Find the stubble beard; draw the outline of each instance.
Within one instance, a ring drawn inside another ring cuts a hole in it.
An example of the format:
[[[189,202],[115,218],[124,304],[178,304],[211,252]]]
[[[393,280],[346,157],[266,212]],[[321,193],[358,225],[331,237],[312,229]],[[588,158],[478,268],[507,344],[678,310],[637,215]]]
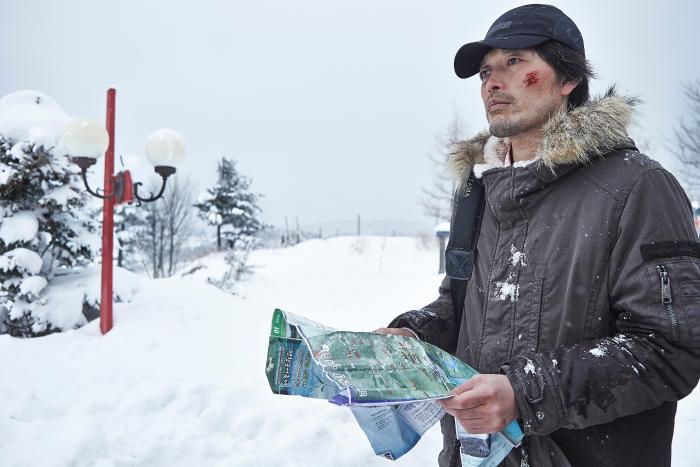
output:
[[[492,135],[500,138],[511,137],[542,127],[559,109],[560,103],[553,100],[545,105],[540,109],[529,119],[527,115],[513,116],[502,116],[496,115],[490,118],[487,111],[487,120],[489,124],[489,131]]]
[[[522,120],[515,120],[504,118],[497,118],[493,121],[489,121],[490,126],[489,130],[492,135],[500,138],[509,137],[519,134],[528,129]]]

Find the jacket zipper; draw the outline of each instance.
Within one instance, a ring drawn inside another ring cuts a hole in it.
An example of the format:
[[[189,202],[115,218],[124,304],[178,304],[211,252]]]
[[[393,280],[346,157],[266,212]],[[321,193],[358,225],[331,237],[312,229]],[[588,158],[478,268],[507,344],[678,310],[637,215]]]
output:
[[[678,343],[679,337],[679,320],[677,315],[673,308],[670,279],[667,271],[665,265],[659,265],[655,267],[659,273],[661,289],[661,304],[666,308],[671,324],[672,340]]]

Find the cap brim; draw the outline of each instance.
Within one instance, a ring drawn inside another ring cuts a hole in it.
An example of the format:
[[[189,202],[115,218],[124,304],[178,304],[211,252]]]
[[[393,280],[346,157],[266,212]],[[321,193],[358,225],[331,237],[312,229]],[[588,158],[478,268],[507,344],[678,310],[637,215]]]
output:
[[[552,39],[550,37],[530,35],[514,35],[509,37],[499,38],[493,38],[486,40],[465,44],[458,51],[455,57],[454,64],[455,73],[462,79],[470,77],[478,73],[484,56],[491,50],[495,48],[506,49],[519,49],[532,47]]]

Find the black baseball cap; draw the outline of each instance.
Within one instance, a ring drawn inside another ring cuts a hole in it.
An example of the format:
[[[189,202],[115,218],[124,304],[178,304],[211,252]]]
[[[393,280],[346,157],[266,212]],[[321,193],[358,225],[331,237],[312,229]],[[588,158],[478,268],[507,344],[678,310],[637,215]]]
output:
[[[559,9],[551,5],[535,4],[530,4],[515,8],[501,15],[492,25],[483,40],[466,44],[459,49],[455,57],[454,66],[457,76],[461,78],[467,78],[478,73],[482,59],[493,48],[507,49],[519,49],[533,47],[550,40],[555,40],[568,46],[585,56],[584,42],[581,34],[575,23]]]

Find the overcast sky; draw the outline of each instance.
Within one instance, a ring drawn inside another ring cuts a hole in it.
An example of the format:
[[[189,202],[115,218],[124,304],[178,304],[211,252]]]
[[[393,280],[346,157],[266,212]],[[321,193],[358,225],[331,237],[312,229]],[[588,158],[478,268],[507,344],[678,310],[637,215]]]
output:
[[[434,135],[443,130],[456,111],[464,118],[469,135],[486,127],[477,79],[459,80],[452,70],[454,54],[463,43],[482,39],[490,24],[502,13],[522,2],[414,1],[405,0],[187,1],[1,0],[3,22],[0,32],[0,96],[21,89],[36,89],[56,99],[70,115],[104,118],[105,91],[110,84],[117,87],[116,154],[142,154],[146,135],[155,128],[170,127],[180,131],[188,141],[188,158],[178,170],[178,176],[191,176],[200,191],[215,181],[215,161],[223,155],[237,159],[241,171],[253,178],[253,188],[263,193],[264,221],[283,226],[285,215],[315,229],[362,215],[365,223],[388,221],[400,231],[416,223],[431,226],[418,204],[421,186],[430,186],[432,169],[426,154],[434,150]],[[684,1],[561,1],[555,3],[577,23],[584,37],[588,57],[599,73],[592,90],[599,92],[614,81],[623,92],[641,97],[644,102],[633,135],[650,140],[653,156],[668,166],[673,163],[669,148],[673,130],[684,110],[682,83],[700,78],[700,59],[697,54],[697,19],[700,15],[700,2]]]

